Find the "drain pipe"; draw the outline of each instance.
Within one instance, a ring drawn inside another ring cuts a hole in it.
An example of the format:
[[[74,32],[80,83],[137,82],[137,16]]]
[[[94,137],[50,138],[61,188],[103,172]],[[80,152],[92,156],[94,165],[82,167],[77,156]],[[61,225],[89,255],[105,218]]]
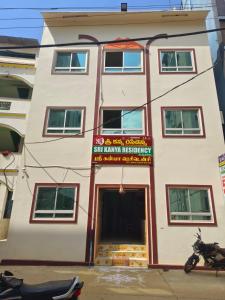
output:
[[[149,253],[151,253],[151,257],[149,257],[149,265],[153,264],[158,264],[158,248],[157,235],[156,214],[155,191],[154,165],[154,156],[153,159],[153,164],[149,166],[150,178],[150,208],[148,203],[148,211],[151,211],[151,226],[150,223],[150,219],[149,217],[148,228],[148,236],[149,242],[148,240],[149,248]],[[146,46],[146,87],[147,99],[148,105],[147,103],[148,123],[148,133],[152,138],[153,141],[152,123],[152,119],[151,98],[151,92],[150,69],[150,47],[153,41],[157,40],[158,39],[165,39],[167,38],[167,34],[160,34],[153,37],[149,40],[147,41]],[[152,240],[152,248],[151,245],[150,240]]]
[[[90,177],[89,190],[89,200],[88,215],[87,230],[86,245],[86,249],[85,262],[89,264],[90,265],[88,266],[93,265],[94,251],[94,239],[93,220],[93,208],[95,177],[95,165],[92,164],[91,167]],[[97,62],[97,64],[96,84],[95,95],[94,120],[93,129],[93,139],[97,132],[98,121],[99,111],[100,89],[101,64],[101,45],[97,44],[98,49]],[[93,37],[94,36],[80,34],[78,39],[84,39],[92,41],[97,43],[99,42],[97,38]]]

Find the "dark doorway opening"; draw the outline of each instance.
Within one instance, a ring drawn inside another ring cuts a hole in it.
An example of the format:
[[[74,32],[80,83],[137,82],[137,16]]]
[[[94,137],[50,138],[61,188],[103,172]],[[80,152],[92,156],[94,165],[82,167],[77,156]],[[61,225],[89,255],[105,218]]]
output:
[[[145,244],[145,189],[125,189],[123,193],[119,193],[118,189],[100,189],[99,207],[100,227],[100,242],[125,243],[134,243]]]

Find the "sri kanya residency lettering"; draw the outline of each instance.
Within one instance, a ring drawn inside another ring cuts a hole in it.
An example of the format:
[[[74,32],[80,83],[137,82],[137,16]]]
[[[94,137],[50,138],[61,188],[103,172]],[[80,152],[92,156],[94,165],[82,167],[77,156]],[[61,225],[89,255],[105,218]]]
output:
[[[94,137],[94,142],[92,150],[92,163],[101,164],[129,164],[152,165],[152,155],[153,155],[151,138],[148,136],[109,136],[99,135]]]

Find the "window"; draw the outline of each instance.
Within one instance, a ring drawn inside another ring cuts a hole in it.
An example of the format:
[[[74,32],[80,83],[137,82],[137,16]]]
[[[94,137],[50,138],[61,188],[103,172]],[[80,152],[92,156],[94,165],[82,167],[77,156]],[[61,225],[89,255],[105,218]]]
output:
[[[48,185],[44,185],[38,184],[35,188],[35,194],[34,207],[32,213],[32,219],[37,221],[48,220],[50,221],[53,220],[59,221],[62,220],[74,221],[76,218],[78,206],[78,185],[61,184],[57,186]]]
[[[197,222],[207,222],[212,223],[214,221],[211,204],[212,199],[211,192],[209,187],[177,187],[167,186],[167,192],[169,211],[169,221],[170,223],[188,222],[192,223]]]
[[[83,131],[84,108],[57,108],[53,107],[55,108],[48,108],[47,111],[47,125],[45,129],[45,134],[48,135],[82,135]]]
[[[190,73],[196,72],[196,69],[194,61],[194,51],[192,50],[181,50],[177,49],[179,50],[160,50],[160,71],[163,72],[173,72],[192,72]]]
[[[13,201],[12,196],[13,198],[13,192],[9,190],[7,192],[7,197],[5,206],[3,218],[6,219],[10,219],[12,210]]]
[[[75,52],[58,52],[57,54],[55,67],[55,71],[58,72],[64,72],[79,73],[83,73],[87,72],[87,59],[88,55],[87,51],[77,51]]]
[[[19,87],[17,88],[18,94],[20,99],[28,99],[30,94],[30,90],[29,88],[25,88]]]
[[[164,107],[163,109],[162,107],[163,115],[163,132],[164,136],[202,136],[204,135],[202,123],[202,112],[201,108],[197,107],[198,108],[186,107],[182,108],[170,107]]]
[[[114,135],[119,134],[138,135],[142,135],[144,134],[144,130],[143,126],[144,122],[144,111],[142,110],[138,110],[132,111],[124,109],[125,110],[117,109],[106,109],[102,110],[102,120],[103,126],[101,132],[103,134],[110,134]]]
[[[134,73],[139,72],[143,72],[143,52],[141,51],[120,51],[116,52],[105,52],[105,57],[104,72],[112,73],[113,72],[119,72],[119,73],[123,72]]]

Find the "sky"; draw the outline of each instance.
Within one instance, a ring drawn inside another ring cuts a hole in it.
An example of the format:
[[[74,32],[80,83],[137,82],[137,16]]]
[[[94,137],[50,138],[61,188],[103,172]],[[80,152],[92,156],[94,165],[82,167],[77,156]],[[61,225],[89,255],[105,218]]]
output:
[[[75,9],[67,9],[70,11],[119,11],[121,2],[126,2],[128,5],[128,11],[153,10],[166,10],[175,8],[179,9],[181,0],[115,0],[6,0],[0,0],[0,36],[12,36],[34,38],[41,41],[43,21],[41,12],[49,10],[46,8],[53,8],[72,7]],[[24,9],[21,8],[32,8],[32,10]],[[60,11],[60,9],[50,11]],[[43,10],[39,9],[43,7]]]

